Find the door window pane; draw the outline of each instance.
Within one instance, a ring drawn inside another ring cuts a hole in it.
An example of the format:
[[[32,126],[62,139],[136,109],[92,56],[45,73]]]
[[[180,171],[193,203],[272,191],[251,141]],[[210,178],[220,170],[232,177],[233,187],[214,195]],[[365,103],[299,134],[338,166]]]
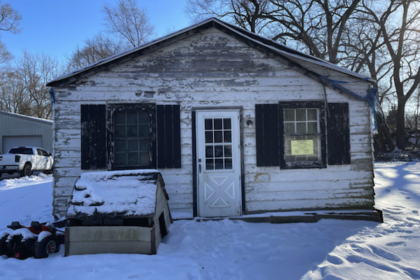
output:
[[[229,118],[227,119],[223,119],[223,128],[226,129],[231,129],[231,119]]]
[[[206,170],[223,169],[232,169],[232,133],[231,129],[232,121],[230,118],[226,118],[222,119],[204,119],[205,133],[205,144]]]
[[[221,157],[223,157],[223,146],[214,146],[214,155],[216,158]]]
[[[213,150],[213,146],[206,146],[206,158],[212,158],[214,157]]]
[[[232,169],[232,159],[225,159],[225,169]]]
[[[217,128],[217,130],[222,129],[222,119],[214,119],[214,127],[215,131]]]
[[[214,160],[212,159],[206,159],[206,170],[213,170],[214,168]]]
[[[224,156],[227,157],[232,157],[232,147],[230,145],[226,145],[225,147],[224,145]]]
[[[224,142],[226,143],[230,143],[232,142],[231,135],[231,131],[224,131]]]
[[[213,119],[205,119],[205,130],[211,130],[213,129],[212,120]]]
[[[206,131],[205,134],[205,143],[213,143],[213,132],[211,131]]]
[[[223,141],[222,131],[215,131],[214,134],[214,142],[217,143],[222,143]]]
[[[222,167],[224,167],[223,163],[223,159],[215,159],[215,169],[225,169]]]

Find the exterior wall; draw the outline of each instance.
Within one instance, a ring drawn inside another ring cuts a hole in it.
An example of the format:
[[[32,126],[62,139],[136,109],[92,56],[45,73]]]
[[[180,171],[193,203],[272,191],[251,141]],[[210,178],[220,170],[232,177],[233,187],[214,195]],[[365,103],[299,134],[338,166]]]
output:
[[[46,151],[53,152],[53,139],[52,134],[53,122],[51,121],[34,118],[20,115],[3,112],[0,112],[0,150],[4,153],[8,152],[3,150],[3,136],[42,136],[42,146]]]
[[[182,169],[160,169],[170,198],[169,203],[172,212],[193,212],[192,109],[202,107],[242,106],[242,130],[246,212],[252,212],[300,209],[351,208],[373,208],[372,142],[370,135],[370,113],[367,104],[327,88],[327,102],[348,102],[350,114],[351,154],[351,165],[333,166],[324,169],[282,170],[277,167],[256,167],[255,104],[274,103],[281,101],[325,101],[324,90],[322,85],[276,60],[213,28],[125,64],[101,72],[63,88],[55,88],[56,95],[54,139],[55,151],[54,214],[65,213],[74,183],[82,172],[80,168],[80,104],[103,104],[137,102],[147,102],[161,104],[181,104],[181,121]],[[340,80],[356,80],[321,67],[310,66],[319,73]],[[363,96],[367,95],[368,83],[346,84],[346,87]],[[246,126],[248,120],[253,122],[253,126]]]

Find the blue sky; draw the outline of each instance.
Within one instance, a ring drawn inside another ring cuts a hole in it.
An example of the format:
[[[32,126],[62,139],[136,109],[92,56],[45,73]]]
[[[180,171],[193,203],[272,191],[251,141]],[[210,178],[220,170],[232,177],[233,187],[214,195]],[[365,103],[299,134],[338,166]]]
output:
[[[69,54],[75,49],[77,45],[82,46],[83,42],[86,38],[92,37],[104,29],[103,23],[104,15],[101,11],[105,3],[114,5],[118,2],[115,0],[12,0],[3,0],[2,3],[8,3],[22,15],[22,20],[20,24],[22,31],[16,35],[3,32],[1,34],[1,38],[6,45],[7,49],[17,58],[21,56],[23,49],[33,53],[45,53],[57,58],[62,59],[64,55]],[[151,22],[155,27],[155,37],[163,36],[168,30],[175,31],[190,25],[190,20],[187,16],[184,11],[186,0],[137,0],[139,7],[146,8]]]

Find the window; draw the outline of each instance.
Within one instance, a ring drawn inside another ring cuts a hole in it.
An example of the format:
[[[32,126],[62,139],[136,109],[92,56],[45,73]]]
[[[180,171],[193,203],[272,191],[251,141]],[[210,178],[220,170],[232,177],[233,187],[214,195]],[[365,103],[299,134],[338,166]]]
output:
[[[150,138],[150,116],[148,112],[144,111],[122,111],[120,112],[116,112],[114,116],[114,139],[115,143],[114,150],[114,167],[121,167],[134,166],[145,167],[150,166],[150,145],[151,147]]]
[[[37,151],[38,155],[48,157],[49,155],[46,151],[41,149],[37,149]]]
[[[33,155],[33,151],[32,148],[25,148],[21,147],[19,148],[14,148],[10,149],[9,154],[22,154]]]
[[[176,104],[168,105],[157,105],[153,103],[125,103],[121,104],[81,104],[81,170],[93,170],[104,169],[111,170],[153,168],[181,168],[180,105]]]
[[[280,166],[281,169],[305,168],[327,168],[327,153],[328,155],[328,165],[338,165],[351,164],[350,143],[349,108],[348,103],[328,103],[328,110],[329,114],[326,113],[324,102],[282,102],[275,104],[256,104],[255,109],[256,135],[256,162],[258,167]]]
[[[307,109],[284,109],[284,131],[285,153],[285,160],[289,163],[307,161],[317,161],[321,160],[320,137],[320,132],[318,120],[319,120],[319,113],[317,108],[309,108]]]
[[[117,104],[109,106],[109,117],[111,117],[112,131],[109,150],[109,155],[111,155],[112,169],[114,170],[144,168],[156,168],[156,153],[155,108],[155,104]]]
[[[281,102],[279,107],[280,109],[280,120],[283,120],[280,124],[280,148],[284,155],[280,160],[280,168],[317,168],[326,167],[325,160],[325,127],[324,120],[325,116],[323,102]]]

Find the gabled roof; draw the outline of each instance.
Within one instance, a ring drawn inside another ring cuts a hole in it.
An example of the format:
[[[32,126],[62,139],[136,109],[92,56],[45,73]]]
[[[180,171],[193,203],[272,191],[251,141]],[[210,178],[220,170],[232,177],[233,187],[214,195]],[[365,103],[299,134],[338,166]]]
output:
[[[300,52],[283,45],[250,32],[215,18],[210,18],[204,21],[168,35],[127,51],[99,61],[85,67],[63,75],[56,78],[47,84],[47,86],[56,87],[60,87],[91,75],[132,59],[168,45],[213,27],[238,39],[256,48],[266,52],[277,54],[279,58],[300,72],[310,77],[315,79],[319,82],[324,82],[319,78],[319,74],[305,68],[299,62],[307,62],[325,67],[359,79],[374,83],[376,82],[370,78],[337,66],[326,61]]]
[[[51,120],[44,119],[33,117],[22,115],[14,113],[4,112],[5,111],[0,111],[0,115],[6,115],[6,116],[18,118],[26,120],[38,122],[40,123],[52,125],[53,123],[53,121]]]

